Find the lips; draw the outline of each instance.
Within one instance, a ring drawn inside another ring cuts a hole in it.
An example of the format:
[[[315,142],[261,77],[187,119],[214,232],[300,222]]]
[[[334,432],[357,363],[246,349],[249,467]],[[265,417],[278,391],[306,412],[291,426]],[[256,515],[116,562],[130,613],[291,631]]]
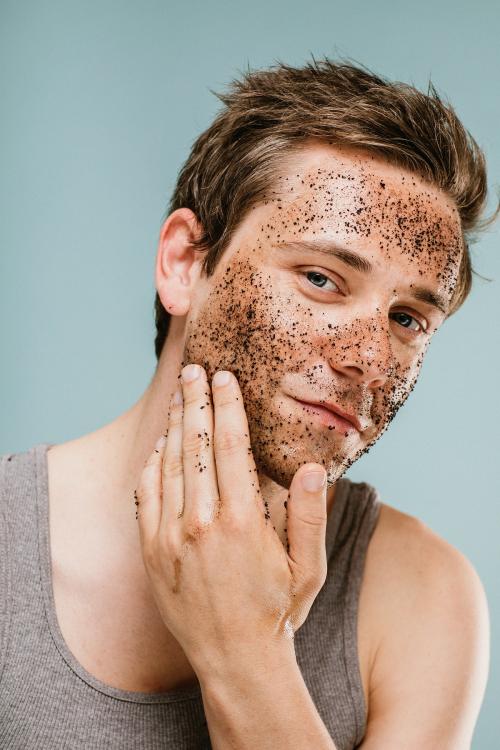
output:
[[[341,409],[335,404],[322,402],[312,402],[295,399],[302,407],[320,416],[322,422],[327,425],[342,430],[362,432],[362,428],[358,419]]]
[[[352,423],[359,433],[363,431],[359,420],[356,415],[354,415],[341,409],[336,403],[326,402],[318,405],[323,406],[334,413],[337,414],[344,419]]]

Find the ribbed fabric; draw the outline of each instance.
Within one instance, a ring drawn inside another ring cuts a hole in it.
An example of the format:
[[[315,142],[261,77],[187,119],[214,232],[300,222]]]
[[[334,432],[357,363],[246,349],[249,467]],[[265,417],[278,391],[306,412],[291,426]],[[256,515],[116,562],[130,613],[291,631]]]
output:
[[[211,748],[199,685],[160,693],[129,692],[106,685],[87,672],[68,649],[58,625],[52,589],[48,508],[47,442],[25,452],[0,456],[0,749],[7,750],[189,750]],[[344,477],[337,482],[335,498],[327,526],[328,576],[304,623],[294,637],[298,664],[315,704],[338,750],[352,750],[363,740],[366,724],[366,710],[357,653],[357,608],[367,546],[378,519],[380,504],[377,490],[367,483],[356,483]]]

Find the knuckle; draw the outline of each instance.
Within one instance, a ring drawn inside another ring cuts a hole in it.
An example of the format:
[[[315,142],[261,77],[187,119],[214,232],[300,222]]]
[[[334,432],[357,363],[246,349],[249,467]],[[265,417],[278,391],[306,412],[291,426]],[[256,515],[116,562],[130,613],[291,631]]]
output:
[[[192,516],[186,519],[185,526],[185,532],[184,532],[186,541],[190,542],[194,542],[199,540],[203,535],[207,531],[208,525],[202,521],[198,516]]]
[[[199,394],[190,390],[186,391],[186,389],[183,394],[183,401],[184,407],[189,407],[195,405],[200,401]]]
[[[183,414],[181,406],[177,406],[170,411],[169,419],[168,421],[169,425],[169,429],[175,428],[180,426],[183,422]]]
[[[235,402],[235,395],[226,389],[222,389],[217,391],[216,401],[219,408],[222,407],[224,408],[228,406],[233,406]]]
[[[182,456],[179,454],[175,454],[171,456],[166,456],[164,460],[163,469],[164,475],[172,478],[176,478],[183,475],[183,465]]]
[[[206,402],[210,400],[210,393],[206,391],[206,386],[205,384],[202,390],[188,388],[184,393],[183,399],[184,407],[200,406],[206,404]]]
[[[199,455],[205,446],[206,440],[205,436],[202,431],[193,431],[185,434],[183,440],[183,454],[187,457],[191,457]]]
[[[300,520],[303,524],[317,528],[322,526],[327,523],[327,516],[324,514],[320,514],[308,513],[308,514],[300,516]]]
[[[318,569],[303,571],[301,578],[302,590],[304,595],[308,595],[315,596],[322,587],[326,579],[327,571],[322,567]]]
[[[321,564],[315,572],[315,584],[318,591],[323,586],[326,580],[327,576],[327,572],[328,572],[326,563]]]
[[[246,437],[242,432],[234,429],[227,429],[227,428],[216,434],[214,440],[214,447],[216,452],[221,454],[228,453],[234,453],[240,451],[242,447],[246,444]]]
[[[193,508],[193,514],[197,512],[196,509],[200,509],[200,514],[201,512],[206,520],[201,520],[197,514],[196,518],[201,528],[207,528],[210,524],[217,514],[217,509],[219,505],[220,501],[219,497],[214,495],[212,491],[206,491],[201,487],[192,487],[190,494],[190,503]]]
[[[238,515],[226,508],[223,517],[223,521],[225,529],[231,536],[235,536],[242,533],[247,533],[248,529],[248,524]]]

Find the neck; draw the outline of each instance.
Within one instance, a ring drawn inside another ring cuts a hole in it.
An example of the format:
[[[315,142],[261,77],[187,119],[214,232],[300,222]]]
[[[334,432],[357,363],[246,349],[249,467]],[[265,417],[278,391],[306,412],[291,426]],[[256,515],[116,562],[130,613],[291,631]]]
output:
[[[78,449],[83,452],[83,462],[87,475],[93,477],[89,484],[97,489],[100,498],[106,497],[106,516],[122,518],[133,534],[135,530],[135,509],[133,498],[145,462],[153,450],[158,437],[166,431],[169,401],[177,383],[182,360],[182,342],[169,337],[157,370],[149,386],[136,404],[112,422],[80,439]],[[282,543],[286,546],[286,530],[287,516],[284,504],[289,491],[261,473],[259,479],[263,499],[267,504],[271,520]],[[327,512],[329,513],[333,504],[335,485],[329,488],[327,498]]]

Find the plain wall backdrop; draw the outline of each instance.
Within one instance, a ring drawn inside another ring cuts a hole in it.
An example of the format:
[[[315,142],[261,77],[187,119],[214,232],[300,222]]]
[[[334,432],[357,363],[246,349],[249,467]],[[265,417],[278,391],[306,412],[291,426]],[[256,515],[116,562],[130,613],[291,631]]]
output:
[[[494,0],[396,2],[257,0],[167,2],[158,0],[85,2],[0,0],[0,315],[1,369],[0,453],[25,451],[39,442],[60,443],[97,429],[129,408],[147,386],[154,372],[154,266],[159,230],[177,174],[195,137],[209,125],[221,103],[209,90],[221,91],[239,70],[269,66],[279,59],[298,66],[313,56],[350,56],[381,74],[425,88],[430,77],[486,152],[493,201],[500,179],[499,128],[500,4]],[[419,518],[468,556],[486,588],[491,615],[491,665],[488,686],[473,743],[474,750],[497,749],[500,735],[500,600],[498,578],[500,570],[500,479],[498,386],[500,382],[500,231],[497,224],[472,249],[473,267],[491,283],[475,276],[471,297],[434,337],[415,390],[381,440],[346,473],[353,481],[368,481],[379,489],[383,501]]]

